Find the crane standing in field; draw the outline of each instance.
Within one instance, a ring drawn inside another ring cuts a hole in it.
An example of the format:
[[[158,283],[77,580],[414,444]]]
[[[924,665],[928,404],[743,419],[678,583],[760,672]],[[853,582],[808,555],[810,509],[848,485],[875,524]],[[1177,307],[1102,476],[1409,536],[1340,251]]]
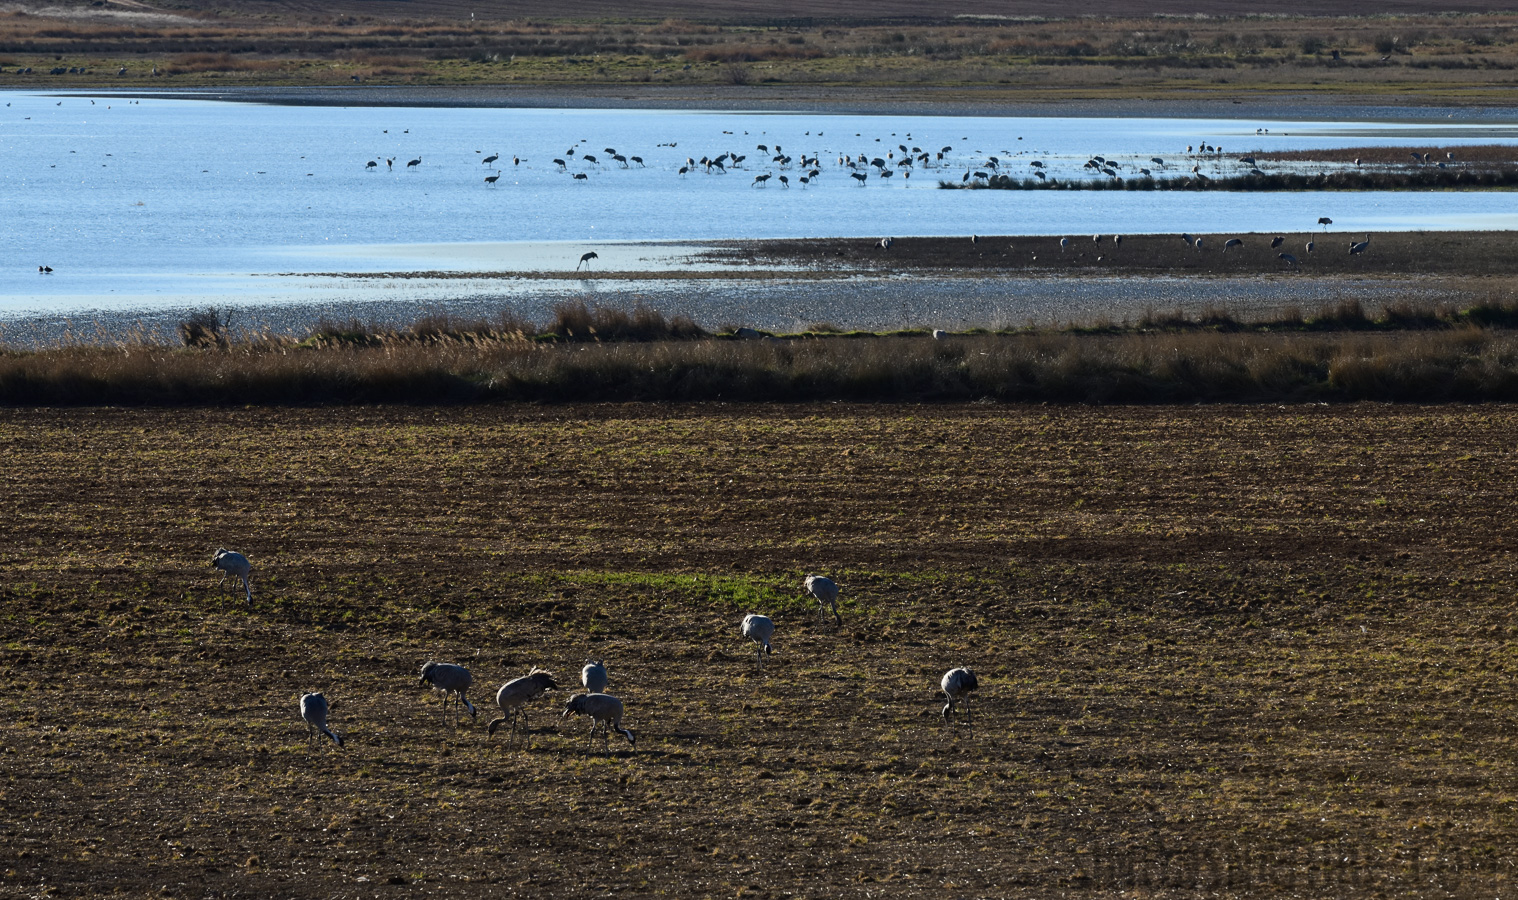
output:
[[[571,696],[568,700],[560,719],[565,718],[571,715],[585,715],[592,719],[592,726],[589,739],[592,743],[595,732],[599,726],[603,734],[603,745],[609,754],[609,731],[614,728],[627,739],[634,752],[636,752],[636,739],[632,730],[622,727],[621,722],[624,715],[624,704],[618,698],[602,693],[592,693]]]
[[[970,707],[971,693],[978,689],[978,679],[970,668],[958,667],[948,671],[942,678],[940,687],[948,701],[940,714],[946,723],[952,722],[950,717],[956,705],[963,702],[967,724],[974,724]]]
[[[603,694],[608,684],[608,672],[602,660],[588,660],[581,673],[581,680],[587,691],[593,694]]]
[[[302,719],[308,724],[308,745],[320,733],[330,737],[337,747],[343,747],[344,739],[327,726],[329,704],[322,693],[307,693],[300,698],[300,712]]]
[[[496,701],[503,715],[488,724],[488,735],[493,736],[499,726],[509,721],[513,738],[519,733],[528,733],[525,705],[558,686],[551,673],[534,667],[527,675],[508,681],[497,692]]]
[[[221,570],[223,574],[219,586],[224,585],[228,574],[240,578],[244,586],[246,601],[251,605],[251,591],[249,579],[251,568],[250,562],[244,554],[221,548],[214,553],[211,563],[212,567]]]
[[[581,265],[584,265],[588,270],[590,261],[599,258],[597,253],[593,251],[589,251],[581,256],[576,268],[576,272],[580,270]]]
[[[837,608],[837,600],[840,590],[839,586],[833,581],[827,577],[815,575],[807,575],[804,582],[806,591],[818,601],[819,618],[825,617],[826,611],[830,608],[837,625],[841,627],[842,623]]]
[[[450,698],[456,698],[455,713],[459,702],[469,711],[472,719],[477,718],[477,710],[467,698],[466,692],[472,685],[472,675],[467,668],[454,664],[429,661],[421,668],[419,685],[428,685],[443,693],[443,716],[446,725]]]

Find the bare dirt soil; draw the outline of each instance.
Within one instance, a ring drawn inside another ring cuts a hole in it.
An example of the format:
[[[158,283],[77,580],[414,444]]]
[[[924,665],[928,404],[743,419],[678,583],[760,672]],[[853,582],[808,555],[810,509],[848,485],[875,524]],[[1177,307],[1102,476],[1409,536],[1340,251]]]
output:
[[[1507,896],[1513,882],[1514,778],[1516,407],[1114,407],[828,406],[665,406],[5,411],[0,416],[6,516],[0,530],[0,880],[2,896],[746,896]],[[568,684],[589,655],[605,658],[639,744],[586,755],[584,721],[555,718],[567,689],[531,705],[531,736],[516,748],[484,735],[494,687],[538,664]],[[449,729],[415,675],[426,658],[457,660],[474,669],[481,720]],[[950,665],[972,665],[983,678],[973,728],[942,725],[935,684]],[[218,592],[208,560],[217,545],[240,548],[254,560],[254,603]],[[295,698],[322,689],[348,747],[306,746]],[[843,628],[820,622],[798,587],[809,571],[830,573],[844,585]],[[776,652],[760,673],[736,623],[754,609],[776,617]]]

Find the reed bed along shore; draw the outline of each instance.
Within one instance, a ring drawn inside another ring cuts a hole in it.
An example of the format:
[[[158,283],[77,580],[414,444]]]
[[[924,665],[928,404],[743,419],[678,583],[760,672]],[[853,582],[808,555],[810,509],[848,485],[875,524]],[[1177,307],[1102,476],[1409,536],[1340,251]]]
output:
[[[131,339],[111,344],[72,342],[46,348],[0,352],[0,402],[9,405],[187,405],[655,401],[791,402],[837,400],[876,402],[987,400],[1005,402],[1114,403],[1361,401],[1518,401],[1518,310],[1506,306],[1452,311],[1393,308],[1374,316],[1351,302],[1313,316],[1292,314],[1267,322],[1243,323],[1220,311],[1192,319],[1151,314],[1135,325],[1100,323],[1053,331],[975,332],[935,337],[925,332],[844,335],[821,323],[805,334],[775,337],[744,329],[712,334],[689,322],[645,311],[569,308],[546,329],[511,321],[463,323],[434,317],[405,330],[373,331],[355,323],[325,325],[307,337],[230,336],[202,322],[183,328],[184,347]]]

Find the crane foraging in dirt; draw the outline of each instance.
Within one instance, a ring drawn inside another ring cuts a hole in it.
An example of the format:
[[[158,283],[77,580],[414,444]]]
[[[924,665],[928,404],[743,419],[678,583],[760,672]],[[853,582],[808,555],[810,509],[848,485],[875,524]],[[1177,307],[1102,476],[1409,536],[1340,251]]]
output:
[[[460,703],[468,710],[472,719],[477,718],[477,710],[467,698],[466,692],[472,685],[472,675],[467,668],[454,664],[429,661],[421,667],[419,684],[428,685],[443,693],[443,717],[446,725],[450,698],[455,698],[455,717]]]
[[[837,601],[840,589],[836,583],[827,577],[815,575],[807,575],[804,582],[806,591],[818,601],[819,618],[823,617],[830,608],[838,626],[842,626],[841,617],[837,610]]]
[[[741,632],[744,637],[756,642],[760,646],[756,654],[759,667],[762,669],[764,656],[772,653],[771,641],[774,631],[774,622],[768,617],[757,614],[748,614],[744,619],[741,626]]]
[[[300,698],[300,712],[302,719],[308,724],[308,744],[320,734],[325,734],[340,748],[344,743],[343,738],[331,730],[327,725],[329,704],[322,693],[307,693]]]
[[[223,586],[228,575],[240,578],[245,588],[246,601],[251,604],[251,592],[249,580],[251,568],[250,562],[244,554],[228,550],[224,548],[218,548],[213,555],[211,566],[222,571],[222,578],[218,585]]]
[[[627,739],[634,752],[636,752],[636,740],[633,730],[622,727],[621,722],[624,715],[624,703],[617,698],[603,693],[575,694],[567,700],[561,719],[573,715],[585,715],[593,720],[589,738],[592,743],[594,735],[599,726],[603,735],[603,745],[609,754],[609,731],[614,728]]]
[[[499,726],[503,723],[510,722],[510,732],[513,738],[519,733],[529,733],[525,708],[527,703],[538,698],[544,693],[559,688],[551,673],[535,667],[526,675],[507,682],[497,691],[496,702],[504,715],[491,721],[488,726],[488,735],[493,736]]]
[[[941,713],[943,720],[947,723],[951,722],[950,717],[956,705],[962,703],[964,707],[967,724],[974,724],[970,706],[971,694],[978,689],[978,679],[970,668],[958,667],[948,671],[942,678],[940,686],[942,691],[947,698],[947,702]]]

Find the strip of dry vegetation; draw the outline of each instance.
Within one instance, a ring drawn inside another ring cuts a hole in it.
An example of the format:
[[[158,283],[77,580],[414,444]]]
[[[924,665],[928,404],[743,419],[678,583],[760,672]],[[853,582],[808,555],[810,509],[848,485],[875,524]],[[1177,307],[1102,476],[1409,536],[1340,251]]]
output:
[[[1304,401],[1486,401],[1518,398],[1518,308],[1486,307],[1459,312],[1393,307],[1374,318],[1351,302],[1311,318],[1295,314],[1268,322],[1242,323],[1220,311],[1195,319],[1150,315],[1135,326],[1101,325],[1062,332],[973,333],[937,340],[920,333],[845,336],[816,334],[758,340],[708,335],[690,322],[669,322],[653,311],[570,310],[545,331],[510,320],[462,322],[433,317],[400,332],[329,323],[303,339],[259,335],[236,340],[214,325],[186,323],[182,349],[135,340],[109,346],[80,344],[0,354],[0,402],[12,405],[270,404],[633,401],[954,401],[988,399],[1010,402],[1134,403]]]
[[[1182,96],[1199,89],[1224,94],[1269,88],[1315,93],[1349,90],[1370,95],[1431,91],[1478,99],[1518,80],[1518,17],[1509,14],[1325,20],[1312,18],[1187,20],[1144,18],[971,22],[726,25],[678,20],[606,23],[519,19],[500,21],[353,16],[291,17],[182,16],[169,23],[102,21],[16,11],[0,14],[0,56],[7,67],[31,67],[30,75],[6,74],[6,84],[123,84],[157,76],[184,79],[236,76],[257,83],[336,83],[356,77],[398,83],[590,84],[603,83],[865,85],[1014,86],[1103,97],[1143,87],[1145,97]],[[193,55],[197,64],[174,64]]]

